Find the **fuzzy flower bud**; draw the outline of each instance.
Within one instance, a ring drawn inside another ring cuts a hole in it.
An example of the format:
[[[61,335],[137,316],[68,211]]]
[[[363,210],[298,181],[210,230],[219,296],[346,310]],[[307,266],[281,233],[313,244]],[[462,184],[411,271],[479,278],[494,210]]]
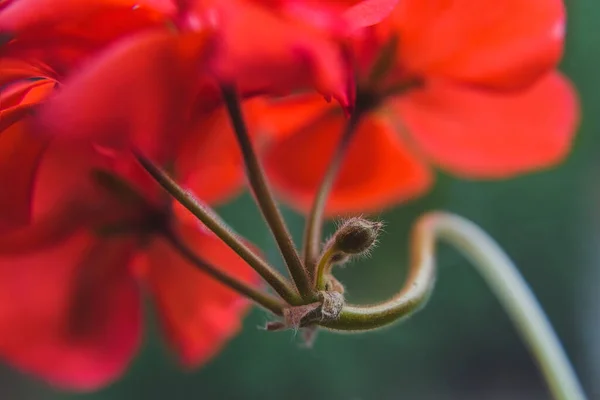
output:
[[[360,217],[353,217],[343,222],[343,223],[332,238],[334,248],[338,253],[355,255],[364,253],[370,249],[376,242],[379,232],[383,226],[383,223],[371,221]]]

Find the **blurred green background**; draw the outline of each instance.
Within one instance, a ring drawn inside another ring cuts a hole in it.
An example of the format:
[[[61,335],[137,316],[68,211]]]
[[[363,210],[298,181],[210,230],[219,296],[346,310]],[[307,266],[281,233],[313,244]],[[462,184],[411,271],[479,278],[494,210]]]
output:
[[[5,400],[248,399],[326,399],[330,400],[391,399],[549,399],[548,394],[535,366],[500,306],[471,266],[452,249],[441,247],[439,256],[440,268],[436,289],[427,307],[408,321],[384,330],[360,335],[343,335],[321,332],[313,349],[302,349],[293,332],[271,333],[257,329],[270,319],[262,310],[254,310],[244,322],[244,329],[216,359],[198,370],[183,372],[163,346],[151,319],[145,345],[125,377],[105,390],[92,394],[66,395],[0,366],[0,399]],[[372,258],[356,262],[337,274],[347,287],[349,300],[353,302],[372,302],[385,299],[402,285],[406,266],[408,235],[411,225],[420,214],[431,209],[445,209],[470,218],[494,236],[520,267],[554,325],[590,397],[600,399],[600,160],[600,36],[599,32],[600,4],[597,0],[573,0],[567,2],[569,17],[567,51],[562,68],[579,89],[582,105],[583,122],[570,158],[558,168],[503,182],[467,182],[440,175],[435,189],[426,197],[379,216],[387,222],[386,232]],[[224,217],[240,232],[264,249],[270,249],[270,260],[279,263],[278,256],[250,198],[246,195],[222,209]],[[295,234],[301,236],[303,219],[291,212],[285,212]]]

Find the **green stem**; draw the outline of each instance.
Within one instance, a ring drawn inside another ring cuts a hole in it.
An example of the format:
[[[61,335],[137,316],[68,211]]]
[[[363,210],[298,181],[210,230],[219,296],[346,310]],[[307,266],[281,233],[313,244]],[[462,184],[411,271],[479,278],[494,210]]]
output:
[[[337,330],[352,331],[360,331],[376,329],[393,323],[414,313],[424,306],[433,286],[435,278],[435,263],[434,256],[438,219],[429,214],[419,219],[412,232],[411,245],[411,258],[408,276],[402,289],[397,295],[385,302],[375,305],[346,305],[343,310],[338,320],[327,323],[326,327]]]
[[[263,292],[225,273],[202,259],[187,246],[178,236],[171,232],[165,232],[164,236],[177,251],[184,257],[200,270],[206,273],[226,286],[236,291],[243,296],[250,299],[264,308],[279,316],[283,316],[283,309],[285,306],[280,300],[273,296]]]
[[[325,275],[329,272],[331,265],[331,261],[332,257],[336,254],[335,246],[332,245],[325,250],[317,264],[315,278],[315,287],[317,291],[321,291],[325,290],[325,286],[326,284],[325,279]]]
[[[522,338],[535,358],[555,398],[559,400],[577,400],[586,398],[566,355],[553,329],[533,294],[513,263],[491,237],[474,224],[460,217],[444,213],[431,213],[422,217],[413,230],[412,255],[409,277],[400,293],[388,302],[373,306],[346,306],[337,321],[323,324],[327,327],[340,330],[359,330],[372,329],[386,325],[411,314],[422,306],[427,298],[433,285],[435,270],[434,250],[436,238],[442,239],[453,245],[471,261],[496,295],[517,328]]]
[[[165,172],[142,155],[138,153],[135,154],[140,163],[157,182],[174,198],[195,216],[217,236],[222,240],[245,261],[263,277],[268,284],[285,300],[292,305],[298,305],[302,303],[301,299],[284,277],[280,274],[265,261],[257,255],[233,233],[231,229],[210,209],[198,203],[192,193],[182,188]]]
[[[280,250],[294,282],[303,298],[313,300],[315,295],[306,270],[300,258],[288,229],[279,210],[266,180],[265,175],[255,152],[249,136],[236,91],[232,86],[223,86],[222,91],[223,98],[229,113],[231,122],[238,140],[245,163],[249,181],[260,209],[263,214]]]
[[[316,194],[310,211],[307,218],[304,234],[304,261],[310,275],[314,277],[316,273],[316,264],[319,256],[326,203],[328,197],[331,191],[343,162],[348,148],[359,121],[362,115],[363,111],[357,107],[346,125]]]

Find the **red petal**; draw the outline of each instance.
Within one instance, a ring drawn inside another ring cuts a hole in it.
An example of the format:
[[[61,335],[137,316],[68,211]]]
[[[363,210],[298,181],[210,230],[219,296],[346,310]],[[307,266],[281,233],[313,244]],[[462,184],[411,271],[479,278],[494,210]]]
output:
[[[5,189],[0,199],[0,233],[16,228],[28,222],[31,214],[32,190],[36,172],[39,163],[48,143],[48,138],[33,135],[21,119],[30,113],[33,107],[53,90],[54,83],[44,80],[33,82],[27,82],[11,85],[5,93],[0,94],[0,104],[11,108],[0,109],[0,187]]]
[[[171,158],[184,129],[192,98],[195,78],[202,70],[200,63],[206,55],[209,32],[185,35],[175,35],[163,30],[135,35],[123,40],[97,58],[78,74],[65,82],[64,87],[40,112],[40,120],[44,128],[55,134],[88,138],[108,147],[125,148],[133,144],[149,156],[165,161]]]
[[[346,107],[352,99],[348,89],[350,69],[334,36],[334,32],[323,29],[319,30],[308,20],[305,25],[299,20],[278,14],[266,7],[261,7],[246,1],[228,1],[217,4],[222,20],[225,55],[218,65],[219,76],[226,81],[237,81],[244,93],[287,93],[298,88],[303,88],[313,85],[323,94],[335,97]],[[327,23],[327,27],[335,23]]]
[[[7,84],[21,80],[32,78],[47,77],[48,73],[41,67],[36,66],[31,63],[20,60],[5,58],[0,59],[0,88]]]
[[[0,15],[0,31],[19,32],[25,30],[51,28],[66,21],[89,17],[99,12],[114,9],[128,9],[132,12],[139,9],[151,9],[166,14],[175,11],[172,2],[168,0],[88,0],[84,1],[78,0],[19,0],[11,3],[3,9]]]
[[[64,73],[78,67],[93,54],[112,42],[123,37],[152,29],[164,29],[169,23],[167,16],[149,8],[139,7],[111,5],[107,3],[106,7],[90,7],[85,13],[69,17],[59,18],[55,21],[42,18],[37,25],[34,19],[32,26],[25,25],[21,31],[16,36],[0,49],[0,53],[7,56],[30,60],[43,60],[55,70]]]
[[[26,123],[19,122],[0,132],[0,186],[3,192],[0,198],[0,233],[13,229],[28,222],[31,214],[32,194],[33,185],[37,168],[48,143],[47,139],[31,134],[26,128]]]
[[[393,20],[399,35],[399,56],[403,67],[414,74],[449,78],[502,88],[526,85],[539,76],[555,67],[562,54],[565,28],[565,12],[562,0],[498,0],[491,5],[487,2],[478,0],[402,0],[399,4]]]
[[[127,366],[139,344],[141,324],[140,304],[134,281],[128,277],[126,268],[132,249],[129,243],[112,239],[100,240],[87,233],[80,231],[73,234],[55,246],[31,251],[20,256],[7,257],[0,254],[0,356],[22,371],[37,375],[55,385],[70,389],[87,390],[95,389],[119,377]]]
[[[408,199],[423,193],[430,183],[431,177],[423,164],[409,153],[388,121],[373,115],[362,120],[349,149],[344,163],[328,202],[327,214],[369,211],[374,211]],[[265,148],[264,157],[265,167],[273,185],[291,205],[304,211],[309,208],[346,122],[340,113],[327,113],[325,108],[323,117],[293,134],[280,140],[276,140]],[[290,107],[286,113],[295,114],[294,108]]]
[[[98,3],[96,0],[92,0],[90,8],[86,2],[77,2],[75,7],[50,12],[46,14],[29,14],[31,18],[12,22],[22,23],[17,34],[5,45],[0,50],[2,54],[18,58],[32,60],[43,60],[61,73],[77,68],[93,54],[117,39],[133,34],[153,29],[163,29],[170,24],[169,16],[158,7],[154,9],[143,4],[138,7],[127,1]],[[26,1],[19,1],[20,5],[28,2]],[[69,15],[61,14],[62,10]],[[0,24],[3,16],[0,13]]]
[[[563,159],[569,151],[578,118],[578,106],[574,91],[568,81],[557,73],[551,73],[527,90],[506,95],[439,83],[434,83],[424,89],[415,91],[397,100],[394,106],[416,143],[431,160],[452,172],[463,176],[476,178],[505,177],[554,165]]]
[[[52,82],[47,79],[42,79],[40,80],[28,80],[20,81],[6,85],[0,93],[0,112],[5,111],[15,106],[21,105],[23,103],[29,105],[33,103],[37,103],[46,98],[53,88],[54,85],[47,85]],[[0,118],[0,123],[3,123],[4,117]],[[38,88],[42,85],[42,89]]]
[[[344,17],[353,29],[358,29],[374,25],[380,22],[389,15],[397,4],[399,0],[364,0],[355,4],[344,12]]]
[[[280,99],[270,99],[258,102],[257,117],[259,125],[257,129],[265,134],[269,137],[275,137],[279,139],[293,134],[300,130],[317,122],[327,113],[339,113],[339,109],[333,104],[327,104],[319,94],[303,94],[294,96],[287,96]]]
[[[101,228],[126,221],[132,222],[146,217],[147,205],[154,202],[159,192],[158,186],[136,162],[129,153],[117,153],[104,150],[88,142],[52,138],[39,166],[36,176],[32,206],[32,214],[34,221],[61,212],[65,209],[78,214],[90,227]],[[133,191],[137,192],[137,197],[118,189],[115,191],[98,181],[97,174],[98,170],[118,176]]]
[[[0,104],[3,108],[0,108],[0,133],[11,125],[29,115],[32,114],[33,109],[37,106],[39,102],[47,98],[54,89],[55,83],[49,80],[42,80],[38,81],[28,82],[26,85],[20,84],[11,86],[17,86],[16,90],[9,92],[8,95],[0,95]],[[11,103],[18,103],[13,105]]]
[[[210,112],[203,113],[194,127],[194,132],[187,136],[186,140],[177,158],[177,174],[184,186],[193,191],[196,196],[208,203],[213,203],[223,201],[240,191],[245,179],[242,157],[230,123],[228,114],[223,107]]]
[[[71,207],[75,204],[85,205],[88,210],[98,209],[103,203],[107,196],[92,179],[92,171],[95,167],[99,168],[103,167],[101,158],[94,150],[89,143],[82,143],[51,138],[50,143],[45,152],[39,166],[36,177],[32,207],[32,211],[34,219],[55,213],[62,209]]]
[[[185,366],[195,366],[204,363],[218,352],[223,346],[240,328],[240,321],[247,309],[248,302],[235,292],[219,283],[187,262],[168,244],[159,239],[148,251],[148,283],[153,294],[166,337],[170,344],[177,352]],[[179,232],[182,237],[201,258],[250,284],[256,282],[256,273],[226,245],[203,227],[188,224],[180,227]]]

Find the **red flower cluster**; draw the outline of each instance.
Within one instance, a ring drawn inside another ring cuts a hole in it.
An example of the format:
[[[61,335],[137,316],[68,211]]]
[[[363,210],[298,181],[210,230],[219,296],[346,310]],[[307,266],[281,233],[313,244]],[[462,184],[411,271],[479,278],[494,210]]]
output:
[[[473,178],[504,178],[554,165],[567,154],[577,121],[577,101],[570,83],[554,69],[562,53],[565,29],[565,16],[562,0],[504,0],[493,5],[474,0],[403,0],[386,20],[355,37],[352,46],[359,90],[369,107],[358,127],[328,203],[327,210],[329,214],[381,209],[422,194],[431,186],[432,176],[427,164],[433,164],[459,176]],[[276,137],[265,149],[265,166],[273,184],[284,199],[302,211],[309,206],[342,131],[345,117],[334,105],[324,102],[320,96],[306,94],[294,98],[272,101],[265,106],[263,128]]]
[[[576,119],[576,102],[569,84],[553,70],[561,54],[565,16],[559,0],[502,1],[491,8],[476,0],[403,0],[329,1],[283,0],[0,0],[0,358],[62,387],[93,389],[120,376],[139,345],[141,333],[140,289],[152,297],[168,341],[186,365],[196,365],[208,359],[237,330],[246,305],[241,296],[196,269],[169,243],[167,232],[181,238],[206,261],[245,282],[256,283],[256,275],[241,258],[162,191],[137,161],[140,154],[168,172],[205,204],[227,200],[243,187],[243,161],[221,100],[220,86],[236,86],[272,182],[287,201],[303,210],[311,202],[337,142],[346,114],[357,111],[363,115],[328,204],[328,212],[364,211],[387,206],[424,192],[432,179],[423,161],[430,161],[459,174],[474,177],[503,177],[553,164],[567,152]]]
[[[206,360],[237,330],[246,302],[237,294],[194,269],[156,232],[164,224],[184,238],[205,260],[246,281],[257,281],[252,270],[227,246],[172,203],[132,157],[131,148],[166,167],[204,202],[221,201],[240,189],[243,182],[242,162],[219,101],[217,80],[234,82],[247,94],[281,92],[311,85],[347,103],[348,74],[335,34],[294,16],[281,4],[244,1],[225,2],[102,0],[17,0],[1,3],[0,30],[6,39],[0,50],[1,117],[0,122],[0,296],[0,356],[25,371],[33,372],[58,385],[89,390],[120,376],[139,344],[141,329],[140,286],[152,295],[168,340],[186,364],[196,365]]]

